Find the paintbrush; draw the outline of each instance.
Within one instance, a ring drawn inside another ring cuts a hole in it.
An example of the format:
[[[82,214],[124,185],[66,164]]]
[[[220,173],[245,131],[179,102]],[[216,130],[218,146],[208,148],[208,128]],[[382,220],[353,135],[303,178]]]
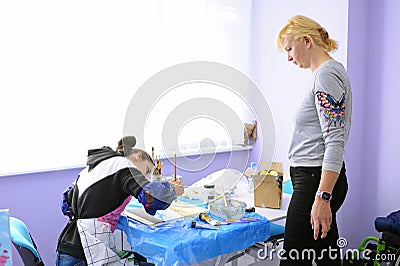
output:
[[[154,146],[152,146],[152,153],[153,167],[155,165],[154,152]]]
[[[228,206],[225,194],[224,188],[222,185],[223,196],[225,207],[227,207]]]
[[[174,181],[178,180],[177,179],[177,175],[176,162],[176,154],[174,154]]]

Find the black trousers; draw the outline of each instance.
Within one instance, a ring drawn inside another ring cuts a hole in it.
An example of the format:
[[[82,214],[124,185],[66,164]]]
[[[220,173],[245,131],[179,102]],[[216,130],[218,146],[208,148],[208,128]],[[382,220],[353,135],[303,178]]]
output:
[[[319,238],[314,240],[314,232],[311,226],[310,219],[311,210],[315,199],[315,195],[320,183],[322,167],[290,167],[290,172],[294,190],[288,210],[285,228],[283,252],[280,254],[281,259],[280,266],[293,265],[311,265],[312,259],[319,265],[341,265],[340,250],[337,243],[339,237],[336,219],[336,213],[343,203],[347,193],[348,187],[344,162],[337,181],[334,187],[331,200],[332,220],[331,228],[327,235],[324,239]]]

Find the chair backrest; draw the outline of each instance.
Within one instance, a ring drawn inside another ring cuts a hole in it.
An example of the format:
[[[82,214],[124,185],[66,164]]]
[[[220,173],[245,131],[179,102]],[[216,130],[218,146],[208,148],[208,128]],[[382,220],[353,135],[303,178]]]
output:
[[[23,261],[25,266],[32,265],[44,265],[37,250],[37,248],[29,232],[29,231],[24,222],[19,219],[14,217],[10,217],[10,234],[11,240],[16,248]]]

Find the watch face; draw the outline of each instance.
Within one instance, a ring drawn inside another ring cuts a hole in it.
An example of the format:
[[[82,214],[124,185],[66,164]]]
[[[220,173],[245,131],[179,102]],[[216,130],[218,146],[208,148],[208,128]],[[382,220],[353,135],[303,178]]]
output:
[[[326,192],[322,192],[321,198],[327,201],[329,201],[331,198],[331,194],[330,194]]]

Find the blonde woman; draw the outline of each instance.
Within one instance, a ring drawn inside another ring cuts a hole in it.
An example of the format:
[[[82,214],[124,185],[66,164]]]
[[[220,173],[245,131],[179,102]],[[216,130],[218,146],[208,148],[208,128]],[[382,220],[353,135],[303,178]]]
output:
[[[305,97],[297,115],[296,122],[289,150],[290,172],[294,188],[294,192],[289,206],[285,230],[284,253],[280,265],[311,265],[312,259],[319,265],[341,265],[339,249],[336,243],[339,236],[336,221],[336,213],[343,203],[348,189],[345,166],[343,159],[345,145],[348,138],[351,122],[351,109],[352,95],[349,81],[345,68],[337,61],[332,58],[329,53],[337,49],[337,43],[330,38],[327,30],[315,21],[307,17],[299,15],[291,18],[280,31],[277,37],[277,44],[279,48],[287,53],[287,60],[303,69],[310,69],[314,77],[314,81]]]

